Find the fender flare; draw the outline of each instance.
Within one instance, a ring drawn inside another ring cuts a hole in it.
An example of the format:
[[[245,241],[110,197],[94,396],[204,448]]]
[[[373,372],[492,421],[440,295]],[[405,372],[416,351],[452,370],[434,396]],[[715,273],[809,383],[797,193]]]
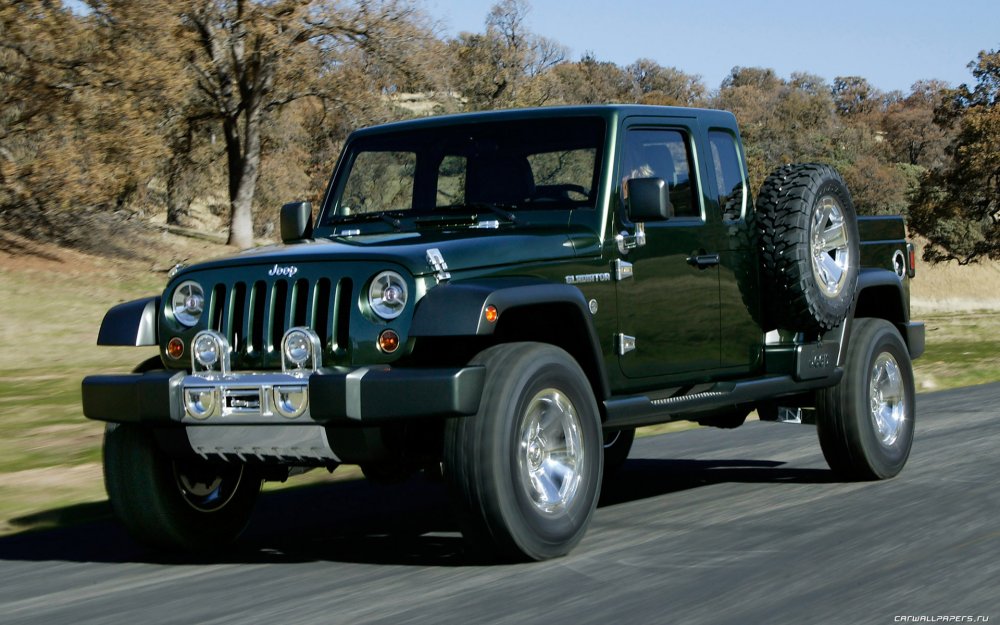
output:
[[[858,284],[851,312],[842,325],[828,333],[825,338],[836,340],[840,344],[839,349],[838,364],[843,366],[846,358],[847,345],[850,339],[851,329],[855,317],[872,317],[884,319],[894,324],[900,332],[910,352],[911,359],[917,359],[925,350],[924,323],[911,322],[909,308],[901,279],[896,273],[888,269],[876,268],[862,268],[859,274]]]
[[[433,288],[417,303],[409,333],[413,337],[489,336],[494,334],[506,311],[532,306],[559,305],[569,307],[586,329],[584,352],[586,357],[596,369],[591,371],[591,380],[600,401],[610,395],[610,385],[599,340],[586,298],[576,286],[526,278],[493,278],[442,284]],[[494,305],[500,314],[497,323],[491,323],[485,319],[485,308]]]
[[[158,346],[157,333],[157,320],[161,297],[153,296],[120,304],[110,309],[105,315],[100,328],[97,344],[103,346]]]

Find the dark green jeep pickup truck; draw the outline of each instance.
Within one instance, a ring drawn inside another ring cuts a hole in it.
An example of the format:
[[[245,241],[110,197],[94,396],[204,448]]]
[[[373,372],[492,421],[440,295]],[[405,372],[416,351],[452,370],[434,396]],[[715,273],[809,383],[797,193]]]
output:
[[[684,419],[719,427],[738,427],[754,409],[762,419],[815,423],[830,468],[845,479],[879,479],[895,476],[907,461],[913,435],[915,399],[911,360],[923,351],[924,327],[909,318],[909,282],[915,268],[901,217],[857,218],[848,191],[836,171],[822,164],[786,165],[771,174],[753,201],[735,117],[722,111],[637,106],[591,106],[507,111],[422,119],[359,130],[347,142],[315,220],[309,203],[291,203],[281,208],[281,243],[174,270],[162,295],[119,305],[109,311],[99,332],[100,345],[158,345],[161,355],[126,375],[94,375],[83,380],[84,415],[108,423],[104,444],[105,483],[114,509],[135,537],[156,547],[206,550],[232,543],[247,523],[263,480],[282,480],[304,468],[359,464],[369,478],[391,479],[419,469],[442,471],[464,533],[473,546],[502,558],[544,559],[565,554],[583,537],[595,508],[604,475],[625,462],[637,426]]]

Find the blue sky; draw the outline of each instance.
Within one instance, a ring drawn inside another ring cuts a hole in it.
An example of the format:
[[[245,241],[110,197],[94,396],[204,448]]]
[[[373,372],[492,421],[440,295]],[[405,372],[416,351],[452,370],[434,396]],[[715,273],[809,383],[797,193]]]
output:
[[[805,0],[691,0],[666,2],[654,0],[529,0],[532,6],[526,23],[531,31],[551,38],[570,48],[570,60],[577,60],[585,51],[592,51],[598,59],[625,65],[643,57],[701,76],[709,89],[715,89],[735,65],[770,67],[785,79],[794,71],[806,71],[832,81],[835,76],[860,75],[882,90],[908,90],[918,79],[940,79],[955,85],[974,82],[967,66],[982,49],[1000,49],[1000,0],[921,0],[899,1],[875,0],[844,0],[821,2]],[[424,9],[452,36],[461,31],[480,32],[494,0],[423,0]]]

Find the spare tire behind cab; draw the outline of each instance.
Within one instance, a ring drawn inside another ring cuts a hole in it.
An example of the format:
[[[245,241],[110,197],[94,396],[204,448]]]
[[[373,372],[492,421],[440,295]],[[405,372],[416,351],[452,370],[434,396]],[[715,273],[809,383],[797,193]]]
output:
[[[791,164],[780,167],[769,175],[762,186],[756,202],[756,223],[760,235],[762,296],[764,313],[768,327],[800,332],[819,332],[835,328],[847,315],[855,296],[860,261],[859,238],[855,209],[844,181],[834,167],[818,164]]]

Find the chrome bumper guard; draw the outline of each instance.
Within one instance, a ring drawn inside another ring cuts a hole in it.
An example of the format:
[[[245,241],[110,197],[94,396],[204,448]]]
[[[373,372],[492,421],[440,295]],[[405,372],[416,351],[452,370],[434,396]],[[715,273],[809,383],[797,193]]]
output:
[[[156,371],[138,374],[88,376],[82,383],[83,412],[87,418],[112,422],[133,422],[154,425],[184,424],[197,425],[279,425],[302,424],[327,425],[383,425],[412,419],[466,416],[477,413],[485,376],[485,368],[478,366],[455,368],[397,368],[378,366],[353,369],[323,369],[306,373],[266,373],[244,372],[187,375],[183,372]],[[299,414],[284,416],[274,400],[278,392],[295,392],[305,389],[305,405]],[[218,401],[200,416],[192,406],[194,392],[206,393]]]
[[[86,418],[110,422],[137,423],[154,427],[185,427],[192,450],[204,456],[215,455],[257,456],[261,458],[326,460],[337,461],[328,439],[330,426],[384,426],[420,419],[468,416],[477,413],[485,377],[484,367],[418,369],[378,366],[353,369],[327,369],[290,373],[263,373],[247,372],[186,374],[182,372],[156,371],[140,374],[87,376],[82,383],[83,410]]]

